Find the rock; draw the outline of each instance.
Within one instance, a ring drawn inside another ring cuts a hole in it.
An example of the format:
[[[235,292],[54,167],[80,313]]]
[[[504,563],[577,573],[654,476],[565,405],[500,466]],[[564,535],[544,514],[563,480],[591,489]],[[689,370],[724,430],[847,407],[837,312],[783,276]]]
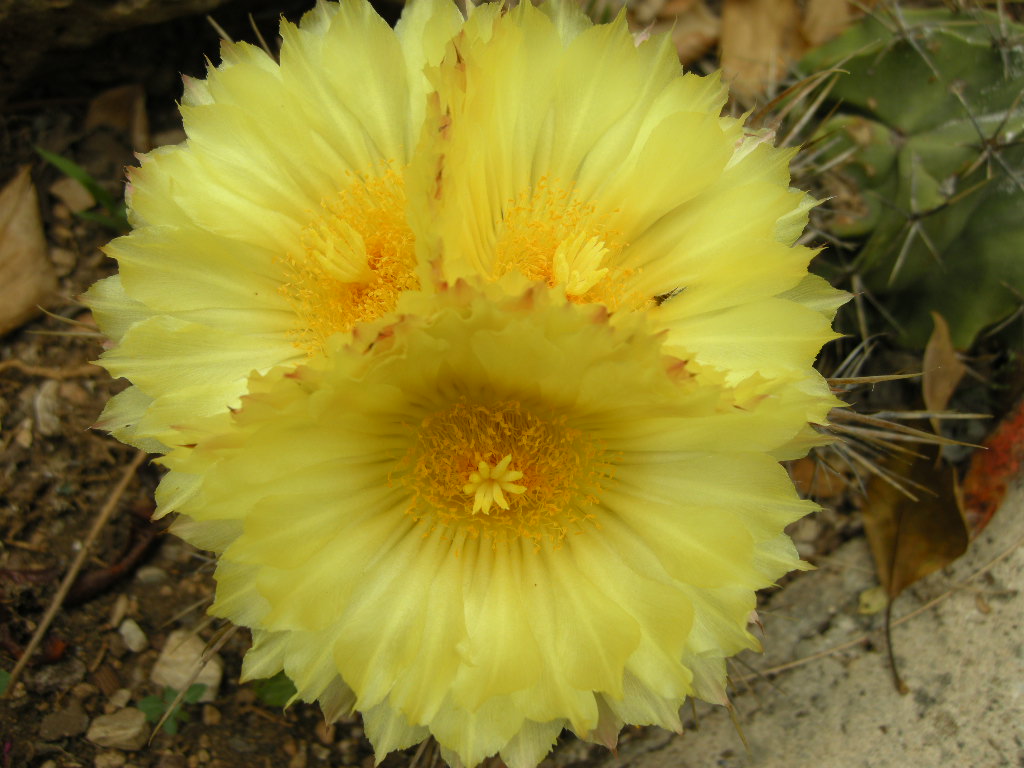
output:
[[[1001,509],[963,555],[951,565],[924,578],[902,594],[894,606],[892,632],[896,664],[911,695],[896,692],[884,645],[883,616],[863,617],[858,614],[858,594],[875,583],[871,556],[863,539],[852,539],[822,561],[822,569],[798,576],[771,598],[764,616],[766,647],[764,658],[747,654],[735,666],[747,680],[731,694],[749,750],[744,748],[728,709],[698,704],[700,732],[668,736],[654,728],[621,745],[616,757],[589,763],[597,768],[629,765],[633,768],[795,768],[845,766],[904,768],[911,766],[1006,766],[1022,764],[1021,724],[1024,720],[1024,659],[1021,642],[1021,620],[1024,610],[1024,488],[1018,486],[1007,493]],[[987,595],[990,611],[979,610],[976,594]],[[779,670],[773,682],[762,674],[772,668]]]
[[[219,710],[212,705],[207,704],[202,707],[202,721],[204,725],[210,726],[219,724],[221,721],[221,714]]]
[[[141,566],[136,572],[135,578],[141,583],[146,584],[158,584],[167,580],[168,576],[164,570],[156,566]]]
[[[92,194],[78,181],[70,177],[62,177],[49,186],[48,191],[64,203],[71,212],[76,213],[89,209],[96,205],[96,201]]]
[[[157,764],[157,768],[186,768],[187,762],[183,755],[171,754],[165,754],[160,756],[159,762]]]
[[[198,700],[202,702],[210,702],[215,700],[222,676],[223,664],[219,656],[215,655],[204,665],[193,681],[192,676],[201,661],[206,645],[198,636],[186,630],[175,630],[168,637],[151,673],[151,680],[159,685],[169,687],[177,691],[185,690],[192,684],[204,684],[206,688]]]
[[[148,646],[148,639],[146,635],[136,622],[132,619],[125,619],[121,624],[118,631],[130,651],[137,653],[144,651]]]
[[[76,736],[84,733],[89,725],[89,721],[78,701],[72,701],[66,708],[49,714],[44,717],[39,728],[39,735],[42,740],[49,741]]]
[[[33,686],[39,693],[68,692],[77,684],[83,681],[86,671],[86,665],[78,659],[72,657],[60,662],[42,667],[33,676]]]
[[[123,768],[126,764],[126,758],[125,753],[118,751],[99,752],[96,756],[93,764],[94,768]]]
[[[99,690],[94,684],[83,682],[75,685],[72,689],[71,693],[76,699],[84,701],[99,693]]]
[[[131,698],[131,691],[126,688],[120,688],[111,695],[108,700],[108,704],[116,710],[127,706]]]
[[[148,728],[144,712],[129,706],[113,714],[99,716],[90,724],[86,737],[91,742],[99,746],[130,751],[138,750],[146,743],[148,736]]]
[[[61,430],[60,404],[58,396],[59,384],[58,380],[50,380],[41,384],[33,401],[33,406],[35,417],[36,427],[40,435],[49,437],[60,434]]]

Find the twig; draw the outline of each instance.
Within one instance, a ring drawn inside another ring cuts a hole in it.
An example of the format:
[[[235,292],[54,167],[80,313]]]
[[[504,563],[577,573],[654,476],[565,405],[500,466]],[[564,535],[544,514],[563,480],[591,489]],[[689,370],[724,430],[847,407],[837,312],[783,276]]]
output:
[[[95,365],[90,363],[65,369],[29,365],[16,359],[0,362],[0,371],[12,368],[29,375],[40,376],[53,379],[63,379],[94,376],[102,374],[103,370]]]
[[[955,587],[929,601],[891,623],[892,628],[896,627],[929,610],[945,600],[969,583],[990,570],[997,564],[1008,557],[1024,543],[1024,535],[1016,540],[1013,544],[986,564],[970,575]],[[869,641],[872,633],[866,633],[861,636],[832,647],[789,662],[759,671],[763,676],[771,675],[799,667]]]
[[[11,672],[5,697],[11,695],[19,676],[38,647],[64,601],[67,594],[86,561],[90,548],[109,519],[136,472],[146,457],[146,452],[139,451],[126,469],[101,510],[56,593],[27,646]]]

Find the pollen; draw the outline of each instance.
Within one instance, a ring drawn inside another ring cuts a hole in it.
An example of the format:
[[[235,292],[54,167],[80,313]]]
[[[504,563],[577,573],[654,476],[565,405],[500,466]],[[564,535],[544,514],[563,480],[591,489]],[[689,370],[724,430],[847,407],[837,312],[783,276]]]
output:
[[[302,250],[287,254],[283,259],[285,275],[281,290],[295,312],[294,343],[311,355],[321,352],[327,339],[335,333],[348,331],[358,324],[379,318],[394,308],[401,293],[416,288],[414,236],[406,220],[405,192],[401,173],[391,167],[377,177],[359,177],[349,173],[348,184],[340,193],[321,202],[321,210],[313,214],[301,237]]]
[[[424,418],[417,426],[414,443],[401,463],[401,481],[412,493],[407,513],[433,527],[439,525],[473,536],[501,541],[528,539],[539,545],[543,540],[559,545],[567,534],[583,531],[589,522],[594,523],[594,510],[602,489],[612,477],[602,446],[582,431],[567,425],[565,415],[535,412],[515,400],[493,404],[460,402]]]
[[[531,190],[523,192],[505,206],[495,249],[495,277],[518,271],[531,280],[545,283],[552,287],[561,286],[570,300],[580,303],[603,302],[614,308],[622,307],[637,308],[645,303],[643,297],[633,295],[625,286],[632,271],[615,265],[618,255],[626,245],[618,231],[608,225],[607,216],[598,215],[593,204],[582,201],[559,183],[543,178]]]

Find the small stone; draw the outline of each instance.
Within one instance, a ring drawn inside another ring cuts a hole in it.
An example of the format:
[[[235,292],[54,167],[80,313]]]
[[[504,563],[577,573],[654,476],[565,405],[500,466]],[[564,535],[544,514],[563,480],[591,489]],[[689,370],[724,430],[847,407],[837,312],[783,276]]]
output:
[[[308,762],[308,758],[305,744],[302,743],[287,764],[287,768],[307,768]]]
[[[125,617],[130,607],[130,601],[127,595],[123,594],[119,594],[112,607],[108,622],[108,627],[112,628],[119,625]]]
[[[73,701],[66,708],[49,714],[43,718],[39,730],[39,735],[42,740],[49,741],[76,736],[86,731],[89,721],[78,701]]]
[[[136,580],[144,584],[158,584],[164,582],[168,577],[167,572],[156,566],[141,566],[136,572]]]
[[[253,743],[237,735],[228,738],[228,746],[235,752],[243,754],[250,754],[257,751],[257,746]]]
[[[96,202],[92,194],[78,181],[69,177],[63,177],[50,185],[49,192],[62,201],[70,212],[81,212],[94,206]]]
[[[330,749],[320,744],[311,744],[310,750],[316,759],[321,762],[328,762],[330,755]]]
[[[165,754],[160,756],[160,758],[157,764],[157,768],[186,768],[186,760],[184,756],[176,754]]]
[[[146,635],[136,622],[132,619],[125,619],[120,625],[118,631],[128,649],[135,653],[139,653],[145,650],[148,646],[148,639]]]
[[[77,254],[72,250],[64,248],[54,247],[50,247],[49,252],[50,261],[54,265],[55,271],[58,277],[62,277],[71,273],[74,269],[77,262]]]
[[[109,704],[117,709],[121,709],[128,705],[131,698],[131,691],[126,688],[120,688],[111,695],[108,700]]]
[[[106,641],[109,654],[116,659],[124,657],[129,651],[123,637],[117,632],[111,632],[106,635]]]
[[[208,704],[203,706],[202,711],[202,721],[204,725],[209,726],[218,725],[221,721],[221,713],[217,708]]]
[[[98,746],[131,751],[139,750],[146,742],[148,735],[145,714],[136,708],[128,707],[113,714],[100,716],[93,720],[86,735],[87,739]]]
[[[33,678],[34,687],[40,692],[45,693],[70,691],[73,687],[84,679],[86,672],[86,665],[78,659],[71,657],[61,662],[41,667]]]
[[[80,700],[85,700],[99,693],[99,689],[95,685],[85,682],[76,684],[71,691],[73,697]]]
[[[168,637],[151,673],[151,680],[158,685],[169,687],[176,691],[186,690],[191,684],[202,684],[207,686],[199,698],[199,702],[209,702],[215,700],[222,676],[223,663],[216,654],[205,664],[193,680],[193,675],[201,662],[206,645],[198,636],[186,630],[175,630]]]
[[[123,768],[126,764],[126,758],[125,753],[118,751],[99,752],[94,759],[94,768]]]

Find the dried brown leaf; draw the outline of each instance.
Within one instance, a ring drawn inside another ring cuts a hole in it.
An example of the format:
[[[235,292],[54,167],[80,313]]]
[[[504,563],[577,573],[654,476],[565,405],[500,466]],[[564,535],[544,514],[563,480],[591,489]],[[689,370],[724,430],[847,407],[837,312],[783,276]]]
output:
[[[799,56],[803,49],[800,31],[800,12],[795,0],[724,0],[722,14],[721,43],[721,62],[726,81],[737,95],[748,100],[764,96],[777,83],[782,80],[788,69],[788,62]]]
[[[937,465],[931,458],[925,457],[915,461],[912,465],[889,463],[888,470],[903,475],[908,482],[931,490],[935,495],[923,494],[915,502],[890,485],[873,477],[868,487],[867,502],[863,510],[865,529],[875,562],[880,582],[891,599],[917,580],[949,564],[965,551],[968,541],[968,531],[957,499],[955,474],[949,466]]]
[[[704,55],[718,42],[721,24],[720,20],[709,9],[704,0],[696,0],[677,14],[671,35],[681,62],[685,65],[696,61]]]
[[[30,177],[29,167],[25,165],[0,192],[0,336],[17,327],[38,312],[38,307],[55,287],[55,277],[46,256],[47,250],[35,189]]]
[[[804,38],[808,45],[812,47],[820,45],[844,32],[851,24],[855,18],[861,15],[857,8],[848,0],[807,0],[804,10],[804,16],[801,28]]]
[[[85,125],[87,130],[103,126],[123,131],[128,135],[134,152],[147,152],[151,146],[148,118],[145,106],[145,93],[141,85],[126,85],[107,90],[92,100],[87,113]]]
[[[922,385],[926,410],[936,412],[945,410],[960,381],[966,373],[966,367],[960,360],[953,346],[948,324],[940,314],[933,311],[934,329],[924,351]],[[938,432],[938,419],[931,419],[933,431]]]

